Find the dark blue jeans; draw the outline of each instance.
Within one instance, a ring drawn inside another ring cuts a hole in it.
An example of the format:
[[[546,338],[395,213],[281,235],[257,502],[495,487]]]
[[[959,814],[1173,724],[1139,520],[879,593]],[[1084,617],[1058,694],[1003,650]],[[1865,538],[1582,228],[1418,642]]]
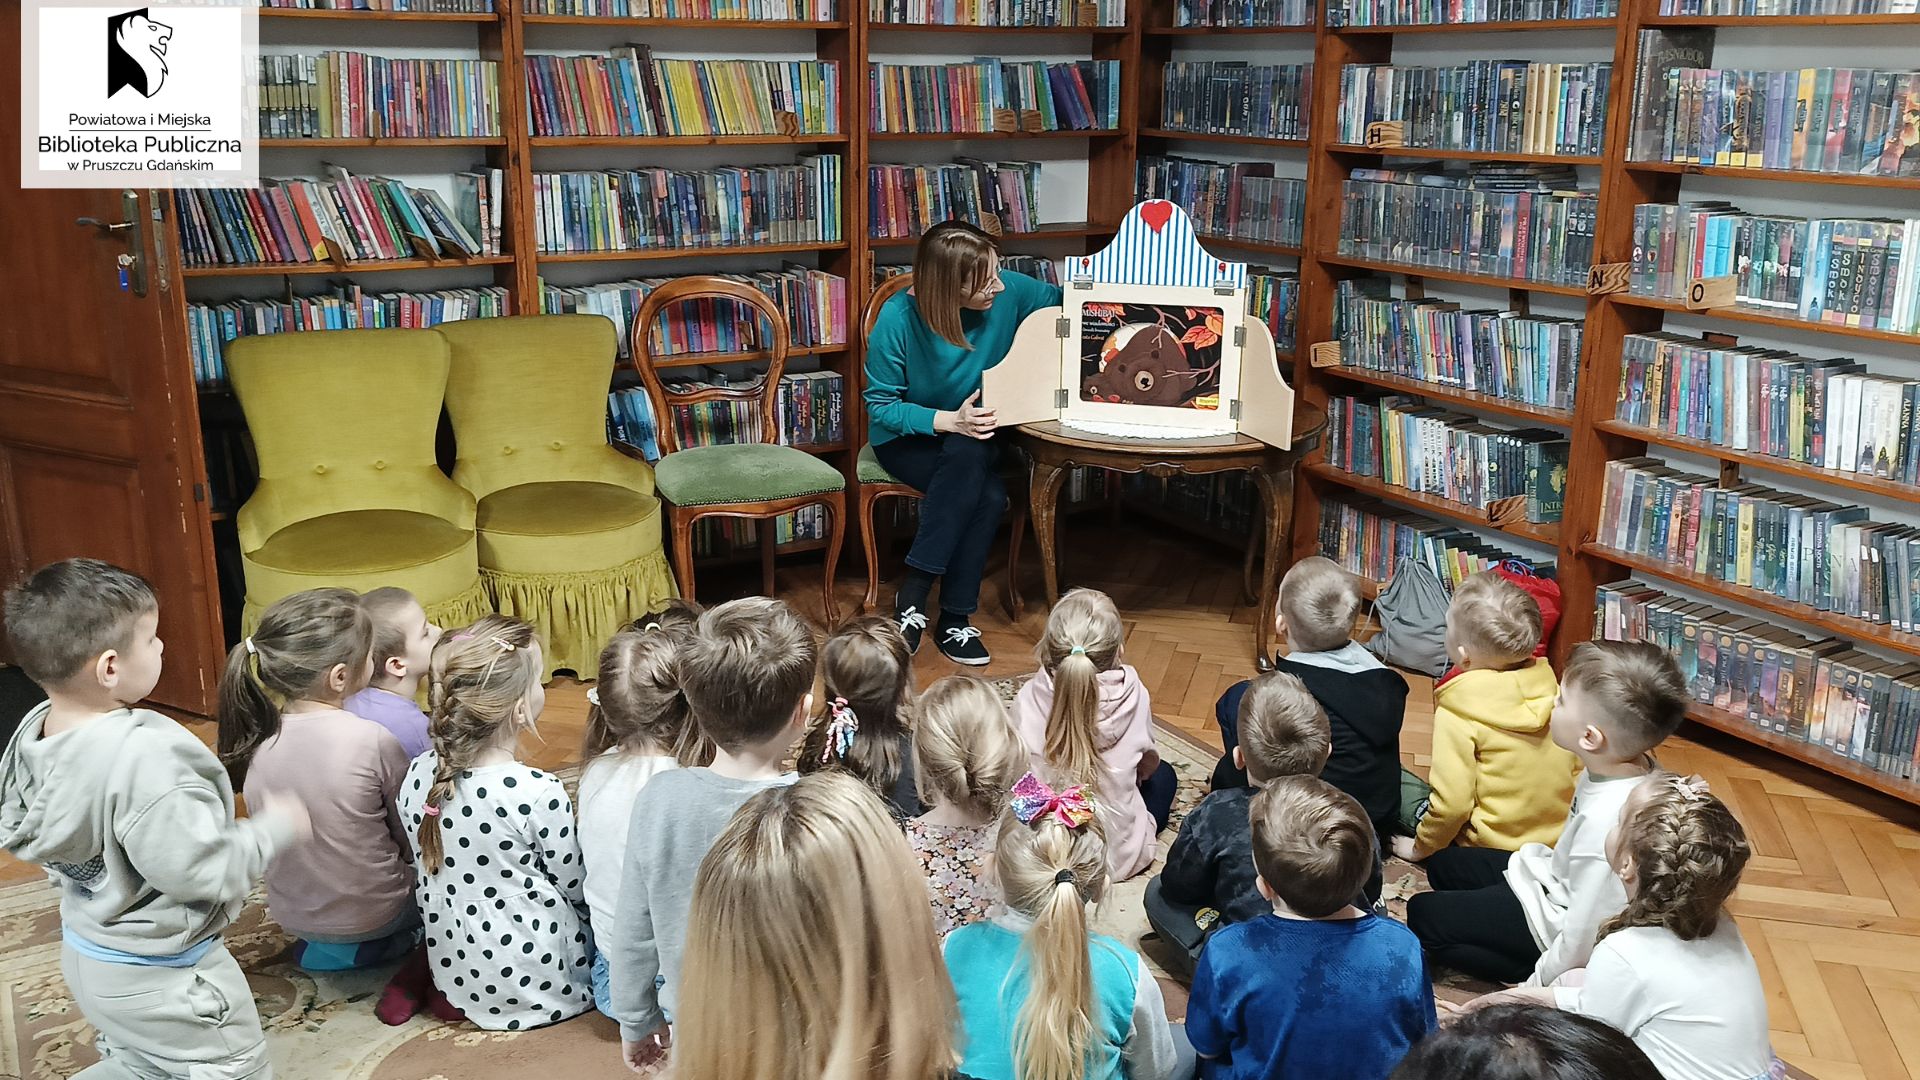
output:
[[[998,439],[980,440],[956,433],[929,436],[905,435],[874,446],[876,457],[891,474],[922,492],[917,533],[906,560],[910,566],[941,578],[939,605],[943,611],[963,615],[976,611],[986,557],[998,528],[1006,502],[1006,489],[996,469],[1000,450]]]

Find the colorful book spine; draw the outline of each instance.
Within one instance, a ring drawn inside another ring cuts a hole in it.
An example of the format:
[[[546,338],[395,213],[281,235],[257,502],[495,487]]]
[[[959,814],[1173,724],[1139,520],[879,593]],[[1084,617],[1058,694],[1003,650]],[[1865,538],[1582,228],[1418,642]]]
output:
[[[1273,271],[1263,267],[1249,267],[1247,311],[1265,323],[1274,337],[1276,349],[1282,355],[1293,353],[1297,348],[1297,324],[1300,290],[1300,281],[1297,271]]]
[[[1174,25],[1180,27],[1257,28],[1312,26],[1315,6],[1306,0],[1175,0]]]
[[[1584,284],[1592,257],[1597,198],[1591,194],[1552,188],[1526,180],[1527,170],[1515,169],[1522,190],[1505,190],[1488,186],[1491,169],[1462,175],[1439,172],[1355,169],[1345,186],[1339,254],[1409,266],[1424,266],[1490,276],[1568,285]]]
[[[1402,143],[1408,147],[1512,154],[1597,156],[1601,152],[1611,73],[1610,63],[1534,63],[1506,60],[1478,60],[1454,67],[1421,67],[1369,64],[1346,65],[1341,72],[1341,105],[1337,142],[1364,145],[1373,122],[1400,122]]]
[[[1051,62],[982,58],[966,63],[935,65],[870,64],[869,77],[869,117],[873,133],[986,133],[998,130],[1112,130],[1119,127],[1120,61],[1114,60]]]
[[[227,381],[224,353],[227,343],[241,337],[291,332],[345,329],[427,328],[451,321],[512,315],[510,293],[503,287],[455,288],[422,292],[367,292],[353,282],[342,282],[317,295],[285,299],[235,300],[219,303],[189,303],[187,310],[189,344],[197,386],[222,387]]]
[[[1558,469],[1563,479],[1570,443],[1562,434],[1542,429],[1498,430],[1466,414],[1451,413],[1406,396],[1337,395],[1329,399],[1326,461],[1338,469],[1466,506],[1484,507],[1497,500],[1537,494],[1529,488],[1529,476]],[[1559,520],[1556,499],[1530,499],[1530,512],[1543,521]]]
[[[539,252],[547,253],[841,242],[841,225],[842,158],[837,155],[804,155],[793,165],[726,166],[703,170],[651,168],[534,174],[534,218]]]
[[[486,13],[496,11],[492,0],[261,0],[261,8],[304,10],[340,10],[382,12],[466,13]]]
[[[1303,242],[1306,192],[1304,180],[1274,176],[1272,162],[1219,162],[1202,159],[1151,156],[1140,159],[1136,172],[1136,192],[1139,199],[1168,199],[1186,209],[1202,241],[1215,237],[1297,247]]]
[[[502,172],[485,168],[453,177],[456,200],[451,204],[436,188],[412,188],[389,178],[357,176],[329,165],[329,180],[268,179],[255,189],[180,188],[173,192],[185,266],[202,267],[404,260],[425,253],[457,259],[501,255]]]
[[[1436,299],[1407,300],[1365,295],[1358,280],[1339,282],[1335,299],[1342,364],[1549,408],[1572,410],[1584,333],[1584,320],[1535,317],[1495,309],[1463,310],[1458,304]]]
[[[1911,125],[1907,118],[1920,108],[1920,71],[1860,69],[1740,70],[1674,66],[1663,71],[1664,92],[1649,92],[1636,112],[1633,144],[1638,160],[1660,160],[1734,168],[1824,172],[1868,176],[1920,177],[1920,147],[1910,142]]]
[[[1805,16],[1862,14],[1912,14],[1920,10],[1915,0],[1661,0],[1660,12],[1664,15],[1734,15],[1752,17]]]
[[[1318,538],[1320,553],[1357,575],[1384,586],[1391,580],[1401,560],[1410,558],[1430,568],[1448,591],[1473,574],[1505,564],[1527,565],[1537,572],[1551,573],[1552,561],[1533,561],[1517,553],[1483,542],[1479,536],[1457,527],[1377,500],[1334,497],[1322,499]]]
[[[911,165],[873,164],[868,167],[869,234],[880,239],[915,239],[929,226],[956,218],[982,226],[996,222],[1003,233],[1027,233],[1040,227],[1038,201],[1041,166],[1035,162],[1014,161],[992,162],[963,157],[950,164]]]
[[[351,51],[329,51],[313,55],[266,55],[259,58],[260,133],[263,138],[292,139],[403,138],[500,138],[499,63],[489,60],[392,58]]]
[[[830,21],[838,18],[836,0],[527,0],[526,14],[645,19],[693,19],[705,21]]]
[[[775,415],[778,443],[802,447],[830,445],[844,441],[846,407],[843,376],[833,371],[783,373],[777,393]],[[752,443],[764,440],[757,402],[745,400],[727,400],[674,405],[674,433],[681,448],[734,443]],[[660,454],[653,410],[644,388],[635,386],[615,390],[610,396],[609,437],[642,451],[649,461],[657,461]],[[716,376],[698,380],[668,380],[669,392],[690,392],[705,388],[749,385],[759,377],[751,375],[732,379]]]
[[[1001,256],[1000,267],[1008,272],[1019,273],[1055,285],[1060,285],[1058,260],[1028,255],[1008,253]],[[890,264],[875,266],[875,284],[883,282],[893,277],[914,271],[911,264]]]
[[[1618,0],[1329,0],[1326,20],[1330,26],[1403,26],[1497,22],[1528,22],[1614,18],[1618,13]]]
[[[1311,108],[1312,65],[1255,65],[1238,61],[1171,61],[1163,70],[1161,125],[1163,129],[1208,134],[1227,134],[1284,140],[1306,140]]]
[[[844,344],[847,338],[847,280],[812,268],[792,267],[783,270],[721,276],[752,285],[775,302],[785,316],[791,349],[807,349]],[[651,334],[656,355],[749,352],[767,348],[768,341],[762,321],[733,301],[710,299],[675,306],[661,312]],[[541,313],[601,314],[616,325],[621,362],[630,361],[633,321],[649,292],[676,279],[657,277],[577,286],[544,285],[541,296]]]
[[[1014,27],[1119,27],[1125,25],[1126,9],[1123,0],[1092,0],[1075,3],[1061,3],[1056,0],[869,0],[869,22],[876,26],[923,26],[929,24],[991,28]]]
[[[838,133],[841,103],[840,65],[824,61],[694,60],[654,59],[646,46],[622,46],[607,57],[531,55],[527,58],[528,102],[534,136],[680,136]]]

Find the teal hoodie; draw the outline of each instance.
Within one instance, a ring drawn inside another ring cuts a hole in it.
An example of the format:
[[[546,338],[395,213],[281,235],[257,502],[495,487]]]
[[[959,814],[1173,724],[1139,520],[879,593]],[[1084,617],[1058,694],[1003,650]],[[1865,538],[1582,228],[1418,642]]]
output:
[[[1019,324],[1032,312],[1061,304],[1062,289],[1011,271],[999,272],[1004,288],[987,311],[962,310],[962,327],[972,349],[961,349],[935,334],[920,315],[910,290],[895,296],[884,305],[869,336],[865,369],[866,388],[863,395],[868,410],[870,443],[878,445],[903,435],[932,435],[935,412],[956,410],[981,384],[981,373],[1004,360]]]

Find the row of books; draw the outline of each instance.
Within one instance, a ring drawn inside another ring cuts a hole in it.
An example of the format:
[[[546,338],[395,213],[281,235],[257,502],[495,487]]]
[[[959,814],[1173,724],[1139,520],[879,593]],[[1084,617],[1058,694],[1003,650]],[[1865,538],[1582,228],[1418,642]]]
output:
[[[627,45],[614,49],[609,57],[528,55],[527,72],[532,131],[535,136],[655,136],[837,133],[841,108],[840,66],[834,62],[801,60],[785,61],[654,59],[647,45]],[[782,131],[782,118],[788,118],[794,129]]]
[[[1643,83],[1651,99],[1636,107],[1634,147],[1640,160],[1661,160],[1727,167],[1887,176],[1920,176],[1920,151],[1902,134],[1911,113],[1920,109],[1920,71],[1829,68],[1767,71],[1672,67],[1664,72],[1664,84]]]
[[[472,13],[491,12],[495,10],[492,0],[259,0],[262,8],[308,10],[335,10],[446,13]]]
[[[1468,174],[1356,168],[1343,186],[1341,255],[1574,286],[1585,282],[1592,256],[1597,199],[1589,193],[1551,189],[1540,183],[1534,190],[1491,190],[1477,181],[1500,170],[1480,169]],[[1533,167],[1513,167],[1510,172],[1524,181]]]
[[[1638,457],[1607,462],[1598,535],[1600,543],[1732,585],[1748,588],[1791,602],[1881,625],[1914,626],[1914,596],[1891,589],[1884,571],[1890,558],[1908,560],[1908,543],[1920,541],[1920,528],[1870,521],[1867,508],[1777,491],[1753,483],[1722,488],[1719,479],[1672,469],[1656,458]]]
[[[359,138],[496,137],[500,135],[499,63],[491,60],[392,58],[351,51],[332,50],[315,55],[264,55],[259,58],[260,134],[268,138]]]
[[[1533,562],[1507,549],[1485,543],[1481,537],[1458,527],[1377,500],[1328,497],[1322,499],[1318,538],[1319,552],[1354,574],[1381,584],[1391,580],[1401,558],[1412,558],[1433,571],[1449,594],[1461,582],[1482,571],[1504,565],[1520,565],[1548,577],[1554,570],[1551,561]]]
[[[1256,266],[1249,268],[1247,310],[1249,314],[1265,323],[1274,337],[1277,352],[1284,357],[1297,349],[1297,323],[1300,289],[1298,272],[1288,271],[1278,272]]]
[[[791,348],[798,349],[842,344],[847,341],[847,281],[843,278],[809,267],[791,266],[781,270],[719,276],[752,285],[775,302],[784,314]],[[654,355],[746,352],[767,348],[769,329],[755,313],[730,300],[711,298],[665,307],[651,330]],[[619,354],[622,361],[630,360],[633,322],[650,291],[675,279],[656,277],[574,286],[542,285],[541,312],[599,314],[615,323]]]
[[[1526,316],[1515,311],[1464,310],[1456,303],[1435,299],[1397,299],[1369,292],[1363,282],[1378,279],[1350,279],[1337,285],[1335,305],[1343,365],[1391,374],[1549,408],[1572,410],[1585,320]]]
[[[1039,225],[1038,206],[1039,163],[1022,161],[993,162],[961,157],[951,164],[908,165],[874,164],[868,167],[868,198],[871,236],[886,239],[914,239],[933,224],[956,218],[977,224],[988,214],[995,215],[1005,232],[1031,232]]]
[[[289,332],[341,329],[424,328],[462,319],[494,317],[512,314],[510,290],[496,286],[413,292],[367,293],[356,283],[342,281],[321,294],[283,299],[233,300],[218,304],[190,303],[187,309],[190,352],[197,386],[223,386],[227,380],[224,352],[227,343],[240,337]]]
[[[717,21],[740,20],[765,21],[830,21],[837,17],[836,0],[526,0],[526,14],[647,19],[693,19]]]
[[[1859,14],[1910,14],[1920,10],[1915,0],[1661,0],[1660,12],[1665,15],[1727,15],[1760,16]]]
[[[456,198],[452,206],[436,189],[408,187],[394,179],[356,176],[329,165],[330,180],[268,179],[254,189],[180,188],[173,192],[181,231],[183,260],[187,266],[235,266],[268,263],[325,263],[337,257],[355,261],[414,259],[422,248],[436,256],[488,256],[501,254],[502,172],[487,168],[453,176]]]
[[[1049,258],[1019,254],[1001,254],[999,264],[1003,271],[1022,274],[1055,285],[1060,284],[1058,261]],[[875,265],[875,284],[880,283],[897,276],[913,272],[912,264]]]
[[[841,224],[842,158],[838,155],[802,155],[795,164],[722,167],[703,171],[654,168],[534,174],[534,213],[538,250],[544,253],[837,242],[843,239]]]
[[[1160,126],[1164,129],[1206,134],[1228,134],[1287,140],[1306,140],[1311,110],[1312,64],[1256,65],[1238,61],[1170,61],[1164,67]]]
[[[1055,0],[868,0],[870,25],[924,26],[929,24],[949,26],[977,26],[987,29],[1006,27],[1119,27],[1125,25],[1126,13],[1123,0],[1093,0],[1090,12],[1083,4]]]
[[[1920,429],[1915,426],[1916,407],[1920,407],[1920,381],[1867,373],[1863,364],[1843,358],[1812,360],[1779,350],[1732,346],[1703,339],[1660,333],[1628,335],[1623,342],[1623,363],[1616,409],[1616,418],[1736,450],[1749,451],[1827,469],[1920,485]]]
[[[1180,27],[1195,27],[1250,28],[1312,25],[1315,5],[1308,0],[1176,0],[1173,25]]]
[[[782,374],[777,392],[775,419],[779,444],[800,447],[835,444],[844,440],[846,407],[843,376],[833,370]],[[757,401],[723,400],[674,405],[674,433],[680,448],[763,441],[761,418]],[[640,450],[648,461],[657,461],[661,455],[653,407],[643,387],[631,386],[609,393],[608,438]],[[764,372],[740,379],[673,380],[666,383],[670,392],[690,392],[710,387],[743,387],[764,379]]]
[[[1454,413],[1403,395],[1337,395],[1328,399],[1327,462],[1345,471],[1468,506],[1483,507],[1497,500],[1522,496],[1527,498],[1527,521],[1551,522],[1560,520],[1570,443],[1562,433],[1534,428],[1506,430],[1494,428],[1467,414]]]
[[[1327,21],[1330,26],[1412,26],[1493,22],[1524,22],[1612,18],[1618,14],[1618,0],[1328,0]]]
[[[1694,280],[1733,275],[1737,303],[1815,322],[1905,333],[1920,331],[1920,252],[1911,240],[1920,234],[1920,219],[1814,219],[1748,214],[1728,203],[1644,204],[1634,207],[1635,238],[1629,270],[1629,291],[1656,297],[1683,297]]]
[[[1916,743],[1920,743],[1920,665],[1863,652],[1841,638],[1812,639],[1766,620],[1672,594],[1633,579],[1599,586],[1593,635],[1600,640],[1651,641],[1674,657],[1694,702],[1744,720],[1760,731],[1797,740],[1895,777],[1916,778]]]
[[[1476,60],[1452,67],[1424,67],[1381,64],[1352,64],[1342,67],[1338,142],[1364,145],[1370,124],[1394,120],[1403,124],[1402,142],[1409,147],[1542,155],[1599,155],[1602,146],[1611,63],[1533,63],[1517,60]]]
[[[709,517],[696,522],[693,534],[693,551],[697,559],[721,559],[757,550],[761,530],[767,523],[753,519],[720,517]],[[812,505],[772,520],[775,544],[825,541],[829,531],[827,512],[820,505]],[[907,500],[891,500],[898,504]]]
[[[1167,199],[1186,209],[1197,232],[1203,237],[1223,237],[1272,244],[1300,246],[1304,230],[1305,181],[1291,177],[1275,177],[1272,162],[1224,162],[1175,156],[1145,156],[1137,162],[1136,193],[1138,199]]]
[[[1025,124],[1022,114],[1031,114],[1041,130],[1111,130],[1119,127],[1120,62],[1116,60],[1049,62],[977,58],[967,63],[936,65],[871,64],[869,74],[869,111],[871,130],[876,133],[980,133],[996,131],[996,123]]]

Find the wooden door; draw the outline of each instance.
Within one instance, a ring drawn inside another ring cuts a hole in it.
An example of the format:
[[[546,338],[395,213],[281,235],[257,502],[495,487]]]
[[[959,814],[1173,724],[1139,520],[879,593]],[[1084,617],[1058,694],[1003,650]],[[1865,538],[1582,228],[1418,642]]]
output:
[[[0,582],[10,584],[44,563],[85,554],[144,574],[159,591],[166,659],[153,701],[193,713],[210,714],[222,650],[209,524],[204,499],[205,479],[178,270],[164,232],[172,220],[156,221],[153,212],[168,193],[136,192],[134,203],[142,228],[112,231],[76,223],[81,217],[117,224],[129,220],[122,190],[21,190],[17,154],[0,167],[0,235],[7,239],[0,265]],[[20,5],[10,3],[0,18],[0,87],[20,87]],[[148,273],[144,298],[120,286],[116,256],[137,254]],[[20,146],[19,109],[0,107],[0,146]]]

